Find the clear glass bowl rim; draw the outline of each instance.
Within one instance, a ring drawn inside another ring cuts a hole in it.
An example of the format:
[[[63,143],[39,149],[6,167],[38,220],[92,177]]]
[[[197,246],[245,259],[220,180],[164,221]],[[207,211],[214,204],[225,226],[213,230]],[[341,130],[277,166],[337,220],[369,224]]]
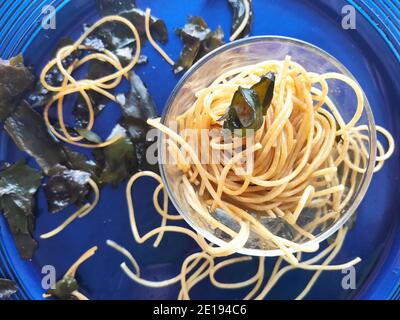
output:
[[[348,69],[338,60],[333,56],[324,50],[312,44],[305,41],[289,37],[288,36],[257,36],[249,37],[231,42],[224,45],[211,52],[202,58],[189,69],[182,77],[175,87],[165,105],[161,119],[161,123],[165,124],[166,119],[173,102],[188,79],[202,66],[210,60],[219,55],[231,49],[242,46],[263,42],[283,42],[302,46],[315,51],[320,55],[324,56],[337,68],[344,74],[350,77],[358,83],[356,79]],[[350,218],[355,212],[366,194],[372,178],[376,160],[376,147],[377,141],[375,121],[367,96],[364,91],[364,111],[367,117],[369,130],[370,147],[366,173],[363,174],[359,189],[353,197],[354,201],[338,221],[337,221],[327,230],[314,239],[302,244],[302,246],[316,246],[337,232]],[[200,228],[182,208],[178,204],[168,181],[163,163],[163,152],[159,152],[158,158],[160,171],[163,182],[167,190],[170,200],[178,212],[193,229],[200,235],[209,241],[219,246],[224,246],[226,242],[218,238],[206,230]],[[282,255],[282,251],[278,249],[267,250],[243,248],[237,252],[243,255],[273,257]],[[158,150],[162,150],[163,146],[163,133],[159,133],[158,138]],[[297,252],[294,249],[290,252]]]

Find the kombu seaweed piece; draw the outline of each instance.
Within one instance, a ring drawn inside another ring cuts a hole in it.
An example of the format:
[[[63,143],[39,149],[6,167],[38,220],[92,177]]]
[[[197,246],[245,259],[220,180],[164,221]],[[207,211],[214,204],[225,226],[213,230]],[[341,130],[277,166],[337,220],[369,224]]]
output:
[[[3,213],[6,219],[21,257],[27,260],[31,259],[34,251],[37,247],[37,243],[32,236],[34,229],[34,225],[35,217],[34,213],[35,205],[35,200],[34,196],[41,184],[42,177],[41,173],[26,165],[24,161],[20,161],[15,164],[10,166],[0,173],[0,209]]]
[[[2,121],[8,117],[19,103],[24,93],[33,87],[34,83],[34,77],[29,69],[24,64],[22,55],[19,55],[9,60],[0,60],[0,121]]]
[[[239,35],[237,38],[238,39],[246,37],[250,35],[252,27],[253,17],[252,0],[228,0],[229,3],[233,12],[232,24],[231,33],[234,34],[238,28],[239,28],[243,21],[245,17],[245,6],[244,2],[247,1],[249,2],[250,10],[250,16],[248,21],[244,29]]]
[[[114,143],[104,148],[95,150],[94,155],[98,164],[102,169],[99,175],[100,185],[111,184],[116,187],[125,179],[138,171],[138,164],[134,145],[130,138],[128,137],[125,129],[118,125],[114,129],[110,137],[111,138],[117,134],[122,137]]]
[[[119,124],[127,130],[128,135],[135,146],[136,156],[139,170],[150,170],[158,173],[158,166],[151,164],[147,161],[146,154],[148,147],[154,143],[154,140],[148,140],[146,136],[150,129],[146,119],[158,117],[157,110],[155,103],[142,80],[137,74],[132,71],[129,73],[130,89],[129,94],[118,98],[122,109],[122,116],[119,122]]]
[[[102,50],[107,49],[115,53],[121,61],[123,65],[128,63],[132,60],[135,47],[135,40],[131,32],[127,27],[120,23],[111,22],[101,26],[97,29],[86,39],[85,44],[93,47],[98,50]],[[97,1],[97,7],[101,15],[107,16],[111,13],[128,19],[136,28],[143,42],[147,39],[145,31],[145,12],[135,6],[135,1],[103,0]],[[151,15],[150,20],[150,31],[155,39],[164,44],[168,41],[168,32],[164,21]]]
[[[218,27],[214,33],[208,27],[206,22],[201,17],[195,16],[191,16],[183,28],[177,29],[174,31],[181,39],[184,45],[179,58],[174,67],[174,72],[175,74],[188,69],[198,60],[205,55],[222,45],[224,36],[222,28]]]
[[[131,32],[124,24],[118,23],[110,22],[99,27],[90,34],[84,41],[84,45],[90,47],[94,50],[100,52],[104,51],[106,49],[112,52],[117,55],[123,65],[127,65],[132,59],[133,55],[133,51],[135,48],[135,40]],[[83,30],[85,30],[91,25],[85,25]]]
[[[219,119],[220,121],[224,120],[223,127],[233,132],[242,129],[241,135],[246,135],[246,130],[249,129],[257,130],[261,128],[264,118],[271,104],[273,98],[275,81],[275,75],[270,72],[261,77],[260,81],[248,89],[240,87],[235,93],[232,99],[232,101],[225,115]]]
[[[229,108],[228,115],[223,124],[223,129],[228,129],[233,132],[236,130],[240,130],[243,129],[243,133],[245,136],[247,128],[248,129],[258,130],[262,125],[263,121],[262,106],[260,102],[259,98],[256,92],[252,89],[248,89],[240,87],[239,88],[234,95],[231,104]]]
[[[200,47],[200,49],[198,59],[213,51],[214,50],[224,44],[223,40],[224,36],[223,30],[219,25],[216,30],[209,35],[205,40]]]
[[[59,281],[55,284],[55,288],[53,289],[48,290],[48,294],[52,296],[61,300],[77,300],[77,299],[72,293],[79,290],[79,286],[77,281],[74,277],[70,276],[65,276]]]
[[[126,18],[132,22],[132,23],[137,29],[141,37],[145,37],[146,34],[145,29],[145,11],[138,8],[134,8],[134,9],[126,11],[121,12],[120,15]],[[165,22],[161,19],[151,15],[149,23],[150,27],[150,31],[153,37],[158,41],[164,44],[168,41],[168,33]]]
[[[70,169],[81,170],[94,174],[95,172],[95,164],[87,160],[85,156],[79,153],[72,151],[57,140],[50,133],[42,117],[25,102],[23,102],[17,107],[15,111],[5,122],[4,126],[6,131],[20,150],[25,152],[30,156],[34,158],[38,164],[46,174],[54,167],[58,165],[62,165]]]
[[[132,71],[129,73],[130,89],[128,94],[118,94],[117,100],[121,106],[122,114],[121,119],[111,135],[120,134],[122,137],[119,141],[107,147],[101,149],[95,150],[94,154],[99,167],[102,168],[99,179],[102,184],[109,183],[116,186],[134,173],[139,170],[151,170],[157,172],[158,167],[150,165],[147,161],[146,156],[147,148],[155,142],[145,139],[150,128],[147,123],[147,119],[157,117],[156,106],[145,85],[137,74]]]
[[[147,119],[157,117],[156,106],[145,85],[139,76],[135,72],[131,71],[129,74],[130,89],[128,94],[122,99],[120,95],[118,99],[121,105],[122,111],[122,116],[120,122],[121,126],[125,128],[134,142],[144,140],[149,127],[147,124]]]
[[[187,70],[193,65],[196,60],[196,58],[200,49],[200,41],[193,41],[192,43],[184,45],[179,58],[175,64],[174,67],[174,73],[177,74],[185,70]]]
[[[272,72],[268,72],[267,74],[262,76],[259,82],[255,84],[252,88],[257,94],[259,98],[261,105],[262,105],[263,115],[266,115],[267,111],[271,104],[272,103],[275,85],[275,74]]]
[[[5,279],[0,279],[0,301],[2,300],[6,300],[10,299],[12,295],[16,293],[18,289],[17,288],[16,284],[14,281]]]
[[[204,19],[198,16],[190,16],[187,23],[185,24],[183,28],[177,29],[176,28],[176,33],[184,42],[186,41],[190,41],[194,39],[198,40],[199,42],[203,41],[208,37],[211,32],[211,29],[209,29],[207,24]]]
[[[62,166],[56,166],[49,171],[48,176],[48,180],[44,186],[44,192],[47,200],[48,208],[51,213],[55,213],[64,209],[73,204],[80,206],[82,205],[89,194],[88,182],[90,178],[90,174],[84,171],[76,170],[70,170]]]

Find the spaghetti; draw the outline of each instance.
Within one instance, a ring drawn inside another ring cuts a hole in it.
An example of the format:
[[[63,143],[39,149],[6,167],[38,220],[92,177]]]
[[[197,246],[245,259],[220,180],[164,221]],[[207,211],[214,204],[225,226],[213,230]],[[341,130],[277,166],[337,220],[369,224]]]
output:
[[[197,100],[186,112],[176,118],[179,125],[177,133],[154,119],[149,119],[148,123],[162,132],[166,138],[166,145],[175,147],[168,149],[178,167],[182,169],[181,188],[185,201],[214,229],[219,229],[235,239],[238,234],[216,219],[213,213],[217,209],[221,209],[240,225],[248,223],[251,230],[263,239],[272,242],[295,266],[298,262],[292,251],[312,251],[317,248],[306,248],[301,243],[314,238],[311,232],[298,224],[299,219],[305,210],[312,210],[326,217],[325,224],[337,221],[357,190],[360,174],[365,173],[369,158],[368,146],[369,136],[361,132],[369,129],[365,126],[357,126],[363,112],[364,104],[363,92],[356,82],[344,75],[336,73],[319,74],[307,72],[302,66],[287,57],[284,61],[267,61],[230,71],[222,75],[207,88],[196,93]],[[274,71],[277,78],[272,103],[259,130],[254,133],[254,143],[250,146],[247,139],[233,138],[240,147],[240,152],[228,159],[221,155],[218,163],[203,163],[199,160],[217,152],[227,151],[232,143],[221,141],[225,134],[222,128],[222,119],[238,87],[248,88],[260,81],[260,76]],[[328,79],[340,80],[352,88],[357,98],[355,115],[346,123],[329,95]],[[273,235],[252,213],[282,218],[302,236],[297,243]],[[187,129],[193,129],[196,143],[202,138],[199,132],[203,129],[221,131],[216,139],[211,137],[196,150],[185,135]],[[394,140],[384,128],[377,128],[387,138],[389,147],[385,154],[382,144],[378,143],[377,171],[394,150]],[[253,167],[251,172],[245,172],[242,164],[246,162],[246,157],[253,157]],[[321,86],[321,90],[316,88],[317,83]],[[240,238],[240,244],[245,240]]]
[[[96,183],[91,179],[89,179],[88,183],[91,187],[95,195],[95,197],[92,204],[86,204],[74,213],[59,226],[53,230],[47,233],[40,236],[41,239],[48,239],[53,237],[57,235],[64,230],[74,221],[78,218],[82,218],[88,215],[97,205],[100,199],[100,191]]]
[[[231,241],[218,248],[209,244],[199,235],[189,229],[166,224],[177,218],[169,214],[165,188],[160,177],[152,172],[142,172],[133,176],[127,186],[127,197],[132,234],[137,243],[143,243],[157,235],[157,246],[166,232],[182,233],[196,241],[201,251],[187,257],[183,263],[180,274],[173,278],[157,282],[142,279],[131,254],[119,247],[112,246],[126,256],[136,268],[134,273],[124,262],[120,267],[132,280],[142,285],[156,288],[181,283],[178,299],[189,299],[191,288],[207,277],[215,287],[230,290],[254,286],[244,299],[264,299],[283,275],[296,268],[315,272],[297,299],[303,299],[309,292],[323,271],[341,270],[358,264],[361,260],[357,258],[344,264],[330,265],[341,249],[348,230],[346,226],[340,229],[333,243],[307,260],[302,259],[302,252],[316,252],[320,246],[309,246],[304,240],[315,239],[314,233],[325,229],[338,219],[357,190],[357,184],[361,174],[366,172],[369,159],[369,139],[367,126],[357,125],[363,113],[364,101],[362,90],[355,81],[341,74],[331,73],[321,75],[309,72],[288,57],[283,61],[268,61],[230,71],[219,77],[210,86],[196,93],[196,103],[177,119],[179,130],[175,131],[160,123],[159,119],[149,119],[147,123],[163,132],[167,148],[181,173],[180,182],[180,191],[192,209],[215,229],[219,229],[231,237]],[[276,74],[277,81],[271,107],[264,118],[263,126],[254,135],[255,143],[250,146],[245,139],[235,137],[229,143],[209,136],[209,143],[197,150],[190,144],[185,130],[189,128],[199,132],[203,129],[223,129],[221,120],[238,87],[250,87],[259,81],[261,76],[271,71]],[[217,280],[216,273],[233,264],[249,261],[251,257],[231,257],[234,253],[243,248],[249,239],[250,230],[282,252],[269,276],[265,281],[265,257],[259,258],[259,268],[252,278],[236,283],[224,283]],[[146,175],[159,181],[153,197],[154,207],[162,218],[161,226],[141,236],[137,227],[131,190],[137,179]],[[352,87],[358,99],[354,116],[346,123],[336,106],[328,95],[329,89],[327,79],[339,80]],[[278,236],[260,222],[265,215],[273,219],[283,219],[297,231],[297,236],[291,240]],[[394,153],[394,140],[388,131],[378,126],[377,131],[387,138],[388,150],[378,140],[375,172],[381,169],[383,163]],[[216,163],[201,163],[202,153],[209,154],[228,150],[237,142],[242,147],[240,153]],[[213,213],[219,208],[231,217],[241,227],[234,230],[217,220]],[[242,170],[240,159],[249,155],[254,158],[254,164],[250,173]],[[299,225],[299,220],[306,209],[313,209],[316,217],[306,224]],[[160,206],[158,199],[160,193],[164,194],[164,206]],[[228,257],[221,262],[216,262],[217,257]]]
[[[219,257],[210,252],[212,245],[208,245],[201,236],[186,228],[171,225],[167,227],[164,223],[159,227],[140,237],[137,227],[132,196],[128,196],[128,202],[130,221],[133,235],[136,242],[142,244],[154,237],[167,232],[179,233],[187,236],[197,242],[201,251],[185,258],[180,273],[172,278],[160,281],[155,281],[143,279],[140,274],[140,266],[131,253],[121,246],[110,240],[106,243],[127,258],[132,264],[134,271],[124,262],[120,265],[123,272],[133,281],[141,285],[153,288],[167,287],[178,283],[182,287],[177,298],[181,300],[190,299],[190,291],[202,280],[208,278],[216,288],[234,290],[254,285],[251,290],[244,298],[245,300],[256,299],[264,299],[270,291],[284,274],[297,268],[316,272],[298,298],[304,298],[315,283],[322,271],[341,270],[355,265],[361,261],[359,257],[347,263],[338,265],[329,265],[339,251],[344,241],[347,231],[346,227],[340,229],[334,242],[312,258],[302,261],[296,265],[290,264],[281,268],[282,263],[288,258],[279,257],[270,276],[265,283],[265,257],[260,257],[258,269],[255,275],[249,279],[235,283],[221,283],[216,278],[216,273],[231,265],[252,260],[252,257],[231,257],[231,253],[226,252],[227,259],[218,263],[214,261]],[[140,177],[151,177],[157,180],[164,192],[164,186],[160,177],[152,172],[142,172],[133,176],[127,188],[127,194],[131,195],[131,187]],[[176,217],[163,211],[160,217]],[[327,256],[328,256],[320,265],[316,264]],[[316,229],[311,225],[310,230]]]
[[[358,178],[366,172],[370,154],[368,126],[357,125],[362,115],[364,104],[363,92],[356,82],[344,75],[336,73],[317,74],[308,71],[288,57],[283,61],[266,61],[232,70],[220,76],[208,87],[196,93],[196,103],[176,119],[179,124],[177,133],[161,123],[158,119],[149,119],[148,124],[160,130],[166,137],[166,146],[181,173],[180,184],[182,194],[192,209],[214,229],[224,232],[231,239],[222,246],[217,247],[207,242],[202,236],[187,228],[168,224],[168,222],[182,220],[182,216],[169,214],[167,191],[160,176],[151,172],[141,172],[131,177],[126,190],[131,231],[136,242],[142,244],[155,237],[154,247],[158,247],[166,233],[181,233],[198,243],[199,251],[185,258],[178,276],[158,282],[142,278],[139,264],[130,252],[111,240],[106,243],[127,258],[132,267],[123,261],[121,268],[128,277],[141,285],[156,288],[180,284],[179,299],[190,299],[190,290],[207,277],[216,288],[233,290],[253,286],[244,299],[264,299],[282,276],[289,271],[298,268],[316,272],[297,298],[302,300],[306,296],[323,271],[339,270],[360,263],[359,257],[345,264],[330,265],[342,246],[347,232],[347,226],[340,229],[334,242],[310,259],[302,260],[302,252],[317,252],[319,245],[310,245],[304,242],[315,238],[314,233],[337,221],[357,190]],[[141,45],[140,38],[135,26],[127,19],[117,16],[110,16],[97,21],[74,44],[61,48],[54,59],[45,66],[40,77],[43,87],[55,94],[44,110],[44,119],[50,131],[62,141],[84,148],[102,148],[117,142],[122,137],[114,136],[101,143],[84,143],[85,136],[68,132],[64,119],[64,98],[71,94],[80,94],[87,105],[89,116],[86,130],[90,131],[94,126],[94,108],[87,91],[94,91],[113,101],[117,99],[108,91],[117,87],[139,60]],[[199,133],[202,129],[223,131],[222,119],[239,87],[249,88],[258,82],[267,71],[276,74],[276,83],[272,103],[259,130],[254,133],[255,143],[249,145],[247,139],[234,137],[228,143],[220,137],[210,137],[207,146],[196,151],[188,141],[185,130],[192,129]],[[260,257],[257,272],[249,279],[234,283],[224,283],[217,280],[217,273],[234,264],[250,261],[251,257],[231,257],[246,245],[252,232],[281,252],[268,280],[266,279],[265,258]],[[114,54],[107,50],[99,52],[83,44],[84,40],[98,27],[111,22],[124,24],[133,34],[136,47],[132,61],[124,67]],[[154,207],[161,218],[161,226],[141,236],[137,226],[132,193],[133,186],[140,177],[151,177],[159,183],[153,194]],[[346,123],[329,95],[329,79],[341,80],[353,89],[357,98],[355,115]],[[73,75],[76,70],[91,60],[106,62],[115,68],[115,73],[93,80],[76,80]],[[84,217],[91,212],[99,201],[99,189],[94,181],[88,181],[95,194],[94,203],[85,205],[54,230],[40,237],[46,239],[55,236],[76,219]],[[261,222],[263,215],[273,219],[283,219],[298,233],[292,241],[274,233]],[[384,162],[394,153],[394,140],[388,131],[378,126],[376,130],[388,140],[388,151],[378,140],[375,172],[380,170]],[[171,65],[175,64],[150,35],[150,9],[146,9],[145,30],[150,43]],[[201,163],[202,155],[229,153],[233,146],[242,148],[240,153],[231,152],[230,158],[220,157],[217,163]],[[54,66],[58,68],[64,78],[60,86],[53,86],[46,82],[46,76]],[[218,209],[227,213],[238,226],[235,230],[219,221],[214,214]],[[250,3],[245,0],[245,18],[229,40],[234,41],[244,29],[250,17]],[[77,50],[88,51],[87,55],[65,68],[62,61]],[[94,254],[96,246],[82,256],[65,275],[74,276],[79,265]],[[60,130],[55,129],[49,119],[49,111],[54,104],[57,108],[57,114]],[[309,209],[314,210],[315,218],[307,224],[299,224],[303,212]],[[254,161],[250,172],[244,170],[243,163],[250,158]],[[88,299],[77,290],[73,295],[79,299]],[[163,194],[163,203],[159,202],[159,195]]]
[[[150,26],[151,9],[147,8],[145,14],[145,29],[146,35],[149,41],[154,48],[170,65],[174,66],[176,64],[175,63],[168,55],[156,42],[151,35]]]
[[[115,96],[108,91],[117,87],[121,82],[123,77],[127,77],[128,72],[135,66],[140,56],[141,44],[140,37],[136,28],[129,20],[119,16],[109,16],[101,19],[84,32],[74,44],[63,47],[58,51],[55,58],[49,62],[43,69],[40,76],[42,87],[55,94],[45,107],[43,112],[45,123],[54,136],[67,143],[84,148],[103,148],[113,144],[123,138],[118,134],[110,136],[109,140],[97,144],[79,142],[86,138],[80,134],[72,135],[68,132],[64,119],[64,100],[67,95],[77,93],[81,94],[86,104],[89,115],[88,123],[86,130],[91,131],[94,125],[94,107],[87,91],[94,91],[108,98],[113,101],[116,101]],[[83,45],[85,39],[98,28],[107,23],[115,23],[115,22],[123,24],[131,31],[134,37],[136,49],[132,60],[125,66],[122,65],[117,56],[105,48],[102,52],[97,52],[91,47]],[[116,69],[116,72],[98,79],[91,80],[87,79],[77,80],[73,77],[73,73],[82,66],[91,60],[96,60],[108,63]],[[96,183],[90,178],[89,183],[95,194],[95,198],[92,204],[86,204],[74,213],[57,228],[41,236],[42,239],[48,239],[57,235],[76,219],[85,217],[94,209],[98,202],[100,197],[100,192]],[[48,74],[55,66],[64,78],[60,86],[52,86],[46,80]],[[63,61],[77,50],[88,51],[89,54],[78,60],[75,60],[66,70],[63,65]],[[51,124],[49,118],[49,110],[55,103],[57,106],[57,115],[61,133]]]
[[[66,127],[64,120],[63,112],[64,106],[63,102],[65,97],[71,94],[78,93],[82,95],[86,104],[89,114],[89,121],[86,130],[92,130],[94,123],[94,109],[89,97],[87,91],[91,90],[103,95],[113,101],[117,100],[111,93],[107,91],[115,88],[121,83],[122,79],[136,64],[140,56],[141,44],[140,37],[136,28],[129,20],[119,16],[109,16],[101,19],[91,26],[74,44],[61,48],[58,52],[55,58],[48,63],[41,72],[40,79],[41,83],[45,89],[54,93],[54,97],[50,101],[45,107],[44,112],[44,118],[47,125],[53,134],[62,141],[84,148],[102,148],[111,145],[120,139],[120,136],[116,136],[105,142],[96,144],[80,143],[85,138],[81,135],[71,136]],[[65,69],[62,62],[66,58],[79,49],[94,52],[93,48],[83,45],[84,40],[95,30],[104,24],[112,22],[117,22],[123,24],[132,32],[135,42],[136,47],[134,56],[131,62],[127,66],[122,66],[118,58],[111,52],[107,50],[91,53],[78,60],[74,61],[69,68]],[[86,63],[92,60],[97,60],[111,64],[117,70],[115,73],[93,80],[85,79],[81,80],[77,80],[72,76],[73,72]],[[53,67],[57,67],[65,79],[60,86],[53,86],[46,82],[46,75],[50,72]],[[49,116],[49,109],[57,102],[57,114],[61,133],[50,123]]]

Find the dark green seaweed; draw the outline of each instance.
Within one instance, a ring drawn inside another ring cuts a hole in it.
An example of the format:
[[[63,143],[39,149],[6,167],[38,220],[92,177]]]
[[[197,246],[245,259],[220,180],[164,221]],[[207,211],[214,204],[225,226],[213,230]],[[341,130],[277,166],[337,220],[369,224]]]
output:
[[[223,40],[224,36],[223,30],[219,25],[216,30],[209,35],[202,43],[200,47],[199,54],[197,58],[198,59],[204,56],[219,47],[224,44]]]
[[[146,136],[150,128],[147,123],[147,119],[158,117],[156,106],[144,83],[138,75],[132,71],[129,73],[130,89],[128,95],[119,95],[118,99],[122,109],[122,116],[119,122],[120,125],[125,128],[131,140],[135,146],[136,156],[139,170],[145,170],[158,171],[158,166],[151,165],[147,162],[146,155],[146,151],[149,146],[155,142],[152,140],[147,140]]]
[[[87,160],[85,156],[79,153],[73,151],[56,140],[50,133],[42,117],[25,102],[19,105],[15,111],[5,122],[4,126],[6,131],[20,150],[25,152],[30,156],[34,158],[38,164],[46,174],[54,167],[58,165],[62,165],[70,169],[81,170],[94,174],[95,170],[95,164]]]
[[[121,107],[122,115],[118,126],[114,129],[113,134],[119,134],[123,136],[119,141],[105,148],[95,150],[94,154],[99,167],[102,168],[99,181],[103,184],[111,184],[115,187],[132,174],[139,170],[150,170],[157,171],[158,167],[149,165],[146,160],[146,149],[155,141],[148,141],[146,137],[149,127],[147,123],[147,119],[157,117],[156,106],[145,85],[137,74],[132,71],[129,73],[130,89],[128,94],[121,94],[117,95],[117,100]]]
[[[47,293],[51,295],[53,297],[57,298],[61,300],[78,300],[71,294],[75,291],[79,291],[79,286],[77,281],[74,277],[68,276],[66,276],[57,282],[54,289],[50,289]]]
[[[234,95],[226,118],[223,124],[223,129],[228,129],[233,132],[233,131],[241,129],[251,129],[258,130],[262,125],[263,116],[262,111],[262,107],[259,98],[257,94],[254,90],[240,87],[239,88]]]
[[[0,300],[7,300],[11,298],[11,296],[17,292],[17,287],[15,282],[10,280],[2,279],[0,279]]]
[[[223,125],[224,129],[227,129],[233,132],[233,131],[242,129],[242,134],[246,134],[246,130],[249,129],[257,130],[261,128],[263,121],[263,116],[266,115],[267,111],[271,104],[273,97],[274,90],[275,76],[273,73],[269,73],[260,78],[262,79],[250,89],[240,87],[235,93],[230,106],[227,112],[219,121],[224,121]]]
[[[233,12],[232,24],[231,33],[234,34],[238,28],[239,28],[243,21],[245,16],[245,6],[244,1],[248,1],[250,6],[250,17],[248,23],[247,23],[245,28],[240,34],[237,38],[238,39],[246,37],[250,35],[252,27],[253,18],[252,1],[250,0],[228,0],[229,3]]]
[[[274,92],[275,84],[275,74],[269,71],[266,75],[262,76],[260,81],[251,88],[258,94],[259,100],[262,105],[263,115],[266,115],[268,109],[272,101]]]
[[[102,185],[111,184],[116,187],[125,179],[138,171],[137,155],[136,157],[135,147],[131,140],[126,134],[126,130],[118,125],[113,131],[113,134],[118,134],[122,136],[118,141],[104,148],[93,151],[98,164],[102,169],[99,175],[99,180]]]
[[[117,97],[122,109],[122,116],[120,122],[121,126],[125,128],[134,142],[144,140],[148,127],[146,122],[148,118],[153,118],[157,117],[156,106],[145,85],[140,78],[135,72],[131,71],[129,75],[130,87],[130,92],[126,95],[120,95]]]
[[[145,11],[140,9],[136,8],[131,10],[125,11],[120,13],[120,15],[128,19],[134,24],[138,31],[141,37],[145,37],[146,33],[145,32]],[[153,16],[150,16],[150,31],[153,37],[158,41],[164,44],[168,41],[168,33],[165,22],[163,20]]]
[[[179,58],[174,67],[174,71],[176,74],[180,72],[188,69],[198,60],[202,57],[223,44],[223,40],[224,34],[222,28],[218,27],[214,33],[208,27],[206,22],[201,17],[195,16],[191,16],[183,28],[177,29],[174,31],[181,39],[184,45],[184,46]]]
[[[200,41],[193,41],[192,43],[184,45],[179,58],[175,64],[174,67],[174,73],[177,74],[185,70],[188,70],[195,62],[199,52],[200,48]]]
[[[121,16],[126,18],[132,22],[132,23],[137,29],[141,37],[145,37],[145,11],[144,11],[136,7],[136,1],[130,0],[123,1],[119,0],[97,0],[97,8],[101,15],[106,16],[112,14]],[[164,21],[153,16],[150,16],[150,30],[155,39],[163,43],[165,43],[168,39],[168,33]],[[120,25],[117,25],[113,35],[118,37],[123,34],[121,34]]]
[[[31,259],[34,251],[37,247],[37,243],[32,236],[34,229],[35,214],[34,216],[35,200],[34,196],[41,184],[42,175],[38,172],[24,163],[24,161],[20,161],[15,164],[8,167],[4,170],[0,172],[0,209],[3,213],[7,221],[19,252],[22,258],[27,260]]]
[[[29,69],[24,66],[22,54],[8,60],[0,60],[0,121],[2,121],[8,117],[19,103],[24,93],[33,87],[34,83],[34,77]]]
[[[56,166],[49,171],[48,176],[48,180],[44,186],[44,190],[47,201],[49,211],[52,213],[58,212],[73,204],[80,206],[83,204],[89,193],[88,185],[87,184],[90,177],[90,174],[84,171],[74,170],[70,170],[62,166]]]
[[[114,52],[122,61],[127,63],[132,60],[133,55],[132,53],[135,48],[135,40],[130,30],[125,26],[120,23],[109,23],[106,25],[102,26],[96,30],[92,34],[88,39],[86,44],[97,42],[97,49],[101,50],[105,48]],[[143,42],[147,39],[145,31],[145,11],[142,10],[136,7],[135,1],[105,0],[97,0],[97,7],[101,15],[105,16],[110,15],[110,13],[121,16],[129,20],[136,28]],[[164,21],[153,16],[150,16],[150,30],[154,38],[162,43],[166,43],[168,40],[168,32]]]

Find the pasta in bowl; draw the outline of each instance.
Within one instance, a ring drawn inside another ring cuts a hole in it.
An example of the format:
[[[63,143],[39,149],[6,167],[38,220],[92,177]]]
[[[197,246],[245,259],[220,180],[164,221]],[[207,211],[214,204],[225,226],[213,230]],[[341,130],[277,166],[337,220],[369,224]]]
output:
[[[159,130],[159,159],[162,176],[170,197],[179,212],[198,234],[217,246],[221,256],[237,252],[244,254],[260,256],[284,256],[294,264],[299,263],[294,252],[313,252],[318,250],[319,244],[340,229],[351,218],[366,192],[374,171],[378,170],[393,151],[394,144],[391,135],[383,128],[376,126],[369,103],[360,86],[347,69],[326,52],[307,43],[288,38],[274,37],[254,37],[228,44],[199,61],[183,78],[171,96],[162,119],[152,119],[147,122]],[[390,141],[387,153],[376,137],[377,130]]]

